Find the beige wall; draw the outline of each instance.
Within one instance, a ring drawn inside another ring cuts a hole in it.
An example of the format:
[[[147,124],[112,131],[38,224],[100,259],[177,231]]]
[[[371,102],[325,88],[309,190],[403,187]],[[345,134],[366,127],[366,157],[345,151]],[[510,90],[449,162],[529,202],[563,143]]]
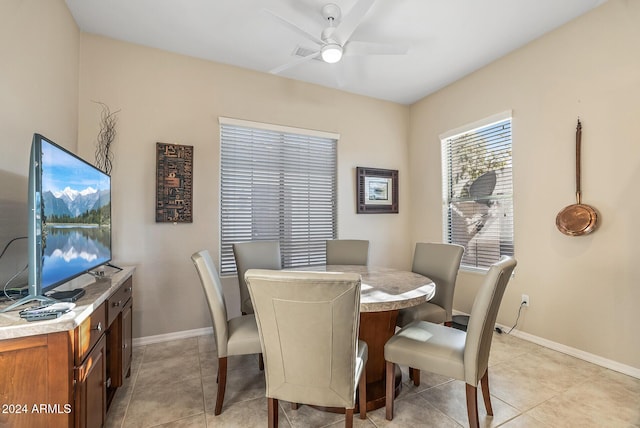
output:
[[[78,68],[79,30],[63,0],[48,1],[34,0],[0,0],[0,214],[0,249],[12,238],[27,235],[26,211],[28,166],[31,141],[34,132],[38,132],[75,151],[78,117],[77,101],[78,89]],[[4,284],[15,272],[23,267],[26,261],[26,240],[13,243],[0,263],[0,284]]]
[[[409,111],[407,107],[293,81],[274,76],[169,53],[82,33],[80,55],[79,148],[81,155],[91,157],[100,108],[90,100],[104,101],[113,110],[119,110],[112,184],[114,255],[118,264],[137,264],[134,318],[134,336],[142,337],[210,326],[211,322],[197,276],[189,257],[196,250],[208,248],[216,261],[219,250],[219,137],[218,117],[222,116],[339,133],[341,137],[338,143],[338,235],[343,238],[362,238],[371,240],[371,262],[380,265],[407,267],[411,254],[409,244],[409,182],[401,179],[408,176],[407,136]],[[155,142],[194,145],[194,223],[178,225],[155,223]],[[400,215],[355,215],[355,166],[368,166],[400,170]],[[230,313],[239,314],[236,278],[225,281]]]
[[[33,133],[38,132],[75,151],[78,115],[77,100],[79,30],[63,0],[46,1],[36,0],[3,0],[0,5],[0,122],[2,149],[0,160],[0,169],[22,175],[26,175],[30,144]]]
[[[413,240],[438,240],[442,238],[440,145],[438,134],[508,109],[513,109],[513,164],[515,196],[515,250],[519,265],[504,298],[498,321],[507,325],[514,324],[522,293],[530,295],[531,306],[523,311],[518,327],[525,332],[640,369],[640,342],[637,331],[640,321],[640,272],[638,268],[637,219],[640,208],[640,144],[637,127],[640,110],[640,2],[614,0],[412,106],[410,130],[410,166],[413,197],[411,229]],[[578,115],[583,123],[582,178],[583,201],[597,208],[601,215],[601,225],[595,233],[581,237],[566,237],[555,229],[555,216],[565,206],[575,202],[575,128]],[[455,309],[469,312],[480,278],[477,274],[463,273],[459,278],[455,301]]]

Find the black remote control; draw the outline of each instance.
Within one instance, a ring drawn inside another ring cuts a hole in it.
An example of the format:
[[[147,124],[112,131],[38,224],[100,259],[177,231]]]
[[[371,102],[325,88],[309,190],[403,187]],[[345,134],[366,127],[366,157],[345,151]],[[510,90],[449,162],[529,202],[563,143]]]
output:
[[[44,320],[55,319],[61,316],[61,312],[44,312],[42,313],[25,316],[22,317],[27,321],[37,321]]]

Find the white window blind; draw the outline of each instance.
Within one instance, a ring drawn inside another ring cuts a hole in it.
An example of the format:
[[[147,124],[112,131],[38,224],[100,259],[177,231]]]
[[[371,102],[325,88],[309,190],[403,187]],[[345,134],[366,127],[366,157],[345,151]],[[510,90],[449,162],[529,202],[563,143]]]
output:
[[[484,269],[499,260],[501,255],[514,255],[512,160],[511,116],[507,118],[474,127],[451,136],[441,137],[443,158],[444,236],[445,242],[463,245],[465,250],[461,266],[470,269]]]
[[[299,132],[287,132],[275,127],[260,127],[242,126],[235,123],[226,123],[221,120],[221,274],[235,274],[236,268],[231,243],[258,240],[276,240],[280,242],[283,268],[325,263],[325,241],[336,237],[337,166],[336,151],[337,139],[324,136],[311,130],[308,136]]]

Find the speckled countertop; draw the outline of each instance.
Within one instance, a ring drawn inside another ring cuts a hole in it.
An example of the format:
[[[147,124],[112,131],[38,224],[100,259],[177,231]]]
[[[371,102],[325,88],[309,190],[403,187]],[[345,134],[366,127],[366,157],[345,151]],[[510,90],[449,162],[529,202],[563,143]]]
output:
[[[361,288],[361,301],[360,308],[361,312],[375,312],[395,310],[415,306],[431,299],[435,293],[435,285],[431,279],[413,272],[380,267],[347,265],[327,265],[325,266],[317,266],[286,269],[293,271],[347,272],[360,274],[362,279]]]
[[[19,316],[19,311],[37,304],[36,302],[24,305],[12,311],[0,314],[0,340],[72,330],[79,326],[83,321],[124,283],[135,271],[135,267],[124,267],[122,271],[115,273],[110,277],[101,278],[97,280],[87,274],[55,289],[56,291],[82,287],[87,292],[76,302],[76,308],[56,319],[50,320],[28,322]],[[3,302],[0,306],[0,310],[9,306],[11,302]]]

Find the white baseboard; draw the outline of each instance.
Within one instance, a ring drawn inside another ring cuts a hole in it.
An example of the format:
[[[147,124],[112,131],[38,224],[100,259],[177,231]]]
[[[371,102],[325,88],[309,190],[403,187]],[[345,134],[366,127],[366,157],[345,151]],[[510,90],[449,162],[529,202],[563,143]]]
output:
[[[548,348],[603,367],[609,369],[640,379],[640,369],[627,365],[575,348],[524,332],[514,329],[510,334],[514,336]],[[510,330],[511,326],[496,324],[498,327],[502,328],[505,332]],[[453,310],[454,315],[468,315],[468,314]]]
[[[555,342],[523,332],[514,329],[514,330],[511,334],[515,336],[551,349],[577,358],[597,365],[609,369],[640,379],[640,369],[630,366],[593,354]],[[509,327],[499,325],[502,329]]]
[[[640,369],[630,366],[593,354],[555,342],[524,332],[514,329],[510,334],[517,337],[545,347],[612,370],[640,379]],[[138,338],[133,340],[133,346],[140,346],[212,334],[214,330],[210,327],[165,334]],[[499,324],[496,325],[508,332],[511,327]],[[469,315],[459,311],[453,311],[453,315]]]
[[[159,335],[150,336],[139,338],[133,339],[133,346],[142,346],[152,344],[165,342],[175,340],[183,339],[205,335],[213,334],[213,330],[212,326],[207,328],[203,328],[183,331]]]

